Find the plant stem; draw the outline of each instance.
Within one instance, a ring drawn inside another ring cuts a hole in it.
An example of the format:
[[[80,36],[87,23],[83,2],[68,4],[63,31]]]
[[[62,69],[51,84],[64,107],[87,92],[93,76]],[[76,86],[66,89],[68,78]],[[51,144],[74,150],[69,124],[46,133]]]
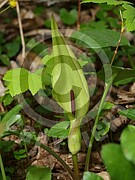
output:
[[[1,153],[0,155],[0,164],[2,176],[3,180],[6,180],[6,176],[3,163]]]
[[[80,180],[79,170],[78,165],[78,163],[77,154],[73,155],[72,156],[73,162],[74,172],[75,176],[75,180]]]
[[[110,88],[113,81],[116,76],[116,74],[112,75],[112,80],[108,80],[108,82],[105,82],[105,89],[103,94],[101,100],[98,110],[94,125],[93,130],[92,128],[92,133],[90,139],[88,149],[86,156],[85,167],[85,171],[88,171],[89,170],[90,158],[91,153],[93,144],[96,131],[97,125],[99,121],[100,113],[102,111],[103,107],[103,105],[105,101],[107,94],[108,93]],[[114,52],[114,54],[111,61],[110,65],[111,67],[117,54],[118,49],[120,45],[123,35],[124,29],[123,17],[122,16],[121,10],[120,9],[121,22],[122,20],[121,29],[120,38],[119,38],[116,48]]]
[[[24,141],[24,146],[26,153],[28,162],[29,162],[29,158],[27,145]]]
[[[111,83],[106,83],[105,85],[105,89],[102,97],[101,100],[98,110],[96,118],[92,132],[89,144],[87,153],[86,157],[85,166],[85,171],[88,171],[89,169],[90,157],[91,153],[94,140],[95,135],[98,122],[99,121],[100,113],[103,107],[105,100],[107,94],[109,90],[112,83],[112,81],[109,82]]]
[[[24,60],[26,52],[25,51],[25,44],[24,35],[23,31],[21,18],[19,4],[17,0],[16,4],[16,8],[18,19],[19,27],[21,39],[22,47],[22,57]]]
[[[81,14],[81,0],[78,0],[78,15],[77,26],[77,30],[81,29],[80,28],[80,24]]]
[[[7,7],[1,11],[0,12],[1,15],[3,13],[10,8],[10,6]]]
[[[122,14],[120,9],[121,22],[122,20],[121,25],[121,29],[120,38],[119,39],[115,50],[110,64],[112,67],[112,65],[117,54],[118,50],[119,47],[123,36],[124,30],[125,29],[124,26]]]
[[[71,169],[63,160],[64,159],[61,159],[59,155],[58,155],[51,149],[47,146],[44,145],[37,141],[33,139],[29,139],[32,143],[37,145],[38,146],[39,146],[48,152],[57,159],[60,163],[68,172],[72,178],[73,179],[75,179],[76,178],[73,171]],[[21,134],[14,132],[11,133],[17,136],[22,139],[26,138],[26,136],[25,138],[23,134],[19,135]]]

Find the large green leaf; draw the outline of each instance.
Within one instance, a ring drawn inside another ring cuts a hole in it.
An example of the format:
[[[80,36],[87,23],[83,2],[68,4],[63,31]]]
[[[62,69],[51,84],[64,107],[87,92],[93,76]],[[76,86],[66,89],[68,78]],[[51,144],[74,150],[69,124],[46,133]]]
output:
[[[63,37],[59,32],[56,24],[54,20],[52,20],[52,29],[53,47],[53,51],[54,67],[52,73],[52,79],[53,95],[56,100],[63,109],[67,112],[71,114],[72,114],[71,106],[71,102],[70,91],[72,90],[74,91],[76,108],[75,111],[76,111],[75,115],[76,119],[81,118],[85,115],[88,109],[89,103],[89,93],[87,83],[82,70],[81,67],[72,51],[65,41]]]
[[[39,90],[40,89],[42,88],[42,84],[41,77],[38,75],[33,73],[29,73],[28,79],[28,83],[29,89],[33,95],[37,93]]]
[[[30,167],[26,177],[26,180],[51,180],[51,169],[46,167],[39,167],[34,166]]]
[[[83,179],[84,180],[103,180],[103,178],[92,172],[84,172]]]
[[[116,74],[116,76],[114,80],[113,79],[113,84],[117,86],[119,85],[126,84],[132,82],[134,82],[135,80],[135,70],[127,68],[119,67],[112,66],[112,74]],[[105,81],[105,77],[104,70],[102,67],[102,70],[97,73],[97,75],[101,80]]]
[[[127,3],[129,2],[124,1],[110,0],[82,0],[83,3],[91,3],[89,2],[96,3],[106,3],[112,5],[118,5]]]
[[[113,30],[111,30],[103,28],[98,29],[86,27],[87,28],[84,28],[79,31],[75,31],[72,35],[71,37],[75,40],[76,40],[76,43],[83,47],[88,48],[95,49],[99,49],[112,46],[115,47],[117,46],[118,41],[120,37],[120,33]],[[125,45],[129,45],[129,43],[127,39],[123,37],[120,45],[122,46]]]
[[[135,126],[131,125],[127,125],[129,126],[123,130],[125,131],[123,131],[120,139],[121,139],[121,144],[122,150],[124,154],[124,155],[127,159],[128,160],[135,164],[135,142],[134,144],[135,138]]]
[[[52,93],[54,98],[57,102],[65,111],[70,121],[69,141],[68,142],[69,148],[72,153],[72,154],[76,154],[80,149],[81,143],[80,124],[83,117],[84,117],[88,110],[89,104],[89,95],[88,86],[82,70],[80,65],[77,60],[74,54],[66,42],[64,38],[60,33],[58,30],[58,27],[53,17],[52,19],[51,27],[52,29],[53,53],[50,59],[53,63],[52,78],[52,86],[53,90]]]
[[[7,86],[9,90],[9,93],[12,95],[10,96],[14,96],[16,95],[24,92],[28,90],[28,70],[27,70],[23,68],[19,68],[15,69],[8,71],[5,75],[3,79],[8,82]]]
[[[128,109],[119,111],[118,110],[118,114],[125,116],[130,119],[133,120],[135,120],[135,109]]]
[[[9,94],[10,92],[11,96],[14,96],[20,94],[28,90],[30,90],[32,94],[33,95],[34,95],[38,92],[41,87],[42,89],[42,86],[41,75],[35,73],[31,73],[27,70],[23,68],[17,68],[12,70],[11,70],[6,73],[3,79],[6,81],[7,81],[7,86],[9,90]]]
[[[126,9],[123,13],[123,17],[125,20],[126,27],[128,31],[134,31],[135,29],[135,8],[134,7],[130,5],[125,4],[122,6]]]
[[[125,157],[120,146],[121,145],[113,144],[106,144],[108,145],[104,145],[101,152],[103,160],[106,166],[111,178],[111,180],[134,180],[135,174],[135,168],[133,164],[125,158]]]

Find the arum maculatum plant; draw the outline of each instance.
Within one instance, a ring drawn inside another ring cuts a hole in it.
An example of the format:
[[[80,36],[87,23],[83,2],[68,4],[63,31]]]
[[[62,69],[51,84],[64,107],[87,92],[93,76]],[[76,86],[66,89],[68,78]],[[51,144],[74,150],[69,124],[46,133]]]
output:
[[[52,17],[51,27],[52,31],[52,35],[53,51],[52,55],[48,58],[47,62],[52,61],[53,61],[52,76],[52,90],[53,88],[52,94],[54,98],[61,107],[62,107],[70,121],[70,128],[68,138],[68,146],[73,158],[74,169],[76,176],[77,174],[76,178],[80,179],[79,176],[78,166],[77,161],[77,153],[80,151],[81,147],[81,137],[80,126],[83,118],[86,114],[88,110],[90,97],[89,98],[89,93],[87,83],[80,65],[71,49],[70,48],[67,44],[64,38],[60,33],[58,30],[58,28],[54,18]]]

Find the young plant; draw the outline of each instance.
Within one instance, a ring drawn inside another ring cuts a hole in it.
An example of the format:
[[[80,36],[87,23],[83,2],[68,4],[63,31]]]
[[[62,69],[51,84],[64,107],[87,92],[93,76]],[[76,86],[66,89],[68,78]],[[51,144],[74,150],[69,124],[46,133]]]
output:
[[[55,21],[53,17],[52,19],[52,35],[53,49],[53,53],[50,58],[46,61],[53,61],[52,74],[52,90],[53,88],[52,94],[54,98],[61,107],[63,108],[67,115],[70,121],[70,128],[68,138],[68,146],[71,153],[73,157],[74,167],[74,171],[79,180],[79,174],[77,162],[77,153],[80,151],[81,147],[81,137],[80,128],[81,122],[86,113],[87,113],[89,105],[89,93],[87,83],[80,65],[75,56],[70,48],[66,43],[65,40],[61,34],[59,33],[56,22]]]

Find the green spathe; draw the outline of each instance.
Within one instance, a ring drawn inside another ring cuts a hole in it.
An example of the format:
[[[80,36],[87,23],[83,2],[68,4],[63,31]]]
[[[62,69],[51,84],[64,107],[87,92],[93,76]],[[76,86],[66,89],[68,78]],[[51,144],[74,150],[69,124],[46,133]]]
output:
[[[68,145],[70,150],[72,154],[76,154],[80,149],[81,144],[80,125],[82,118],[84,117],[88,110],[89,104],[89,93],[87,83],[80,65],[71,49],[70,48],[67,44],[65,40],[58,30],[57,25],[53,17],[51,23],[52,32],[53,50],[53,54],[54,55],[50,56],[50,60],[53,61],[52,79],[52,85],[53,91],[52,93],[54,98],[60,106],[64,109],[67,114],[70,121],[69,141]],[[70,95],[71,89],[74,93],[75,99],[74,98],[75,108],[75,115],[73,115],[71,103],[71,93]],[[73,146],[76,141],[76,147],[74,148]]]

